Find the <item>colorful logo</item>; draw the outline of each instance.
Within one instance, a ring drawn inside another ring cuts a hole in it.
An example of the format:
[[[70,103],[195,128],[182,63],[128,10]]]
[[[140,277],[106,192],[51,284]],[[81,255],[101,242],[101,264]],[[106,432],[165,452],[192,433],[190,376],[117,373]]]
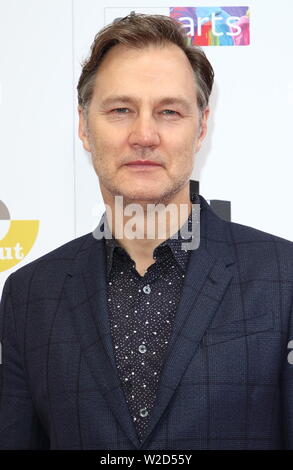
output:
[[[190,44],[201,46],[243,46],[250,44],[250,15],[248,7],[171,7],[169,16],[181,22],[186,30],[187,35],[190,40]]]
[[[39,227],[39,220],[11,220],[8,209],[4,203],[0,200],[0,272],[10,269],[24,259],[31,249],[35,242]]]

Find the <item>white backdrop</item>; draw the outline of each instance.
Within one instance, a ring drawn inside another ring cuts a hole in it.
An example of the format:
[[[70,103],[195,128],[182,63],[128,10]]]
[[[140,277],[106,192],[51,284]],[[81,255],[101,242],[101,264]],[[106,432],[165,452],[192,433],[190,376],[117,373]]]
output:
[[[31,249],[25,257],[8,270],[2,258],[7,253],[3,247],[9,247],[10,238],[5,235],[10,221],[0,221],[0,293],[7,276],[18,268],[70,240],[91,231],[97,223],[104,209],[97,178],[92,168],[89,156],[83,149],[77,135],[77,107],[76,86],[81,70],[80,63],[87,55],[95,34],[105,23],[118,16],[125,16],[129,11],[156,13],[166,13],[170,6],[250,6],[250,23],[251,45],[235,47],[209,46],[204,49],[215,70],[215,85],[212,93],[208,135],[197,158],[193,178],[200,181],[200,193],[207,199],[231,200],[232,220],[293,240],[292,201],[293,145],[291,137],[293,120],[293,59],[292,28],[293,2],[289,0],[272,0],[236,1],[202,0],[196,5],[181,0],[174,3],[162,0],[153,8],[144,0],[137,0],[128,8],[125,1],[81,0],[0,0],[0,199],[9,211],[10,220],[39,221],[39,230]],[[12,240],[20,240],[24,236],[19,228]]]

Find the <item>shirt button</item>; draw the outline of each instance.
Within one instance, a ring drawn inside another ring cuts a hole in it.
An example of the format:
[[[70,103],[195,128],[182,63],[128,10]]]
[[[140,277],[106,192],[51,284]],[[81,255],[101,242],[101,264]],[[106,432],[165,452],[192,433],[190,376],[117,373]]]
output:
[[[147,285],[143,287],[143,292],[147,294],[149,294],[151,291],[151,289],[149,285]]]
[[[141,353],[145,353],[147,349],[145,345],[141,344],[138,349],[139,349],[140,354]]]
[[[148,414],[148,412],[146,408],[141,408],[143,409],[140,409],[139,413],[141,417],[146,417]]]

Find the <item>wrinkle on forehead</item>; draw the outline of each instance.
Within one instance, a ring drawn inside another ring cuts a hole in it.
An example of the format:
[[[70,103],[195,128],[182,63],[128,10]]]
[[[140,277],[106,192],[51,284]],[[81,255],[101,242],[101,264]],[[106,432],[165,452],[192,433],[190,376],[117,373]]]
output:
[[[165,43],[167,44],[158,45],[150,44],[140,48],[133,48],[120,44],[114,46],[106,53],[105,57],[99,67],[97,73],[97,77],[108,68],[114,68],[120,66],[129,68],[128,73],[137,75],[138,69],[132,65],[133,60],[137,65],[137,61],[139,61],[141,66],[139,71],[141,75],[154,80],[159,79],[159,72],[164,71],[160,56],[156,52],[160,52],[165,67],[171,68],[177,61],[177,66],[180,66],[180,70],[185,69],[186,73],[189,72],[193,76],[194,72],[188,59],[184,52],[176,45],[172,43]],[[158,69],[151,70],[152,66],[156,66]]]
[[[98,104],[112,96],[119,96],[123,95],[136,99],[137,103],[141,98],[145,101],[158,101],[158,99],[182,97],[193,106],[196,102],[197,88],[193,70],[184,52],[177,46],[173,44],[168,44],[163,46],[154,46],[150,45],[141,49],[130,48],[123,45],[116,45],[108,52],[97,72],[94,88],[93,100]]]

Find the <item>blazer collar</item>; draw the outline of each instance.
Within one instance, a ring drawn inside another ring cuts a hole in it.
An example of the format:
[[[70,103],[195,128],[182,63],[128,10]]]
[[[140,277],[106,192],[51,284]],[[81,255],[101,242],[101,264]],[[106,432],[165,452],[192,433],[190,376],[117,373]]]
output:
[[[155,248],[153,255],[156,256],[160,249],[164,246],[168,246],[170,249],[175,261],[177,262],[183,272],[185,272],[186,265],[189,255],[188,251],[181,250],[181,243],[184,242],[186,243],[191,241],[191,238],[183,239],[182,234],[184,230],[188,230],[188,233],[191,233],[193,228],[192,223],[193,225],[192,211],[180,230]],[[124,249],[120,244],[118,240],[113,236],[110,238],[105,238],[105,246],[107,258],[107,276],[109,277],[113,262],[113,258],[115,249],[119,250],[127,254]],[[104,213],[100,221],[99,226],[99,230],[103,231],[104,225],[106,228],[106,233],[111,233],[107,220],[106,213]],[[199,194],[195,193],[190,193],[190,201],[194,204],[200,204]],[[197,214],[195,211],[195,217]],[[178,255],[180,251],[180,256]]]

